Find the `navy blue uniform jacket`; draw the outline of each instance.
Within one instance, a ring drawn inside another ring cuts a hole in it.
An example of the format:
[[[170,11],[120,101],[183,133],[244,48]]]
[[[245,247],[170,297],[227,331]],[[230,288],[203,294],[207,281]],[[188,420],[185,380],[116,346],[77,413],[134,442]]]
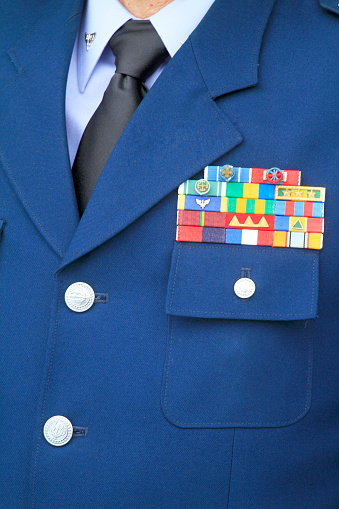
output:
[[[205,18],[171,61],[139,107],[116,146],[102,174],[83,217],[79,222],[66,140],[64,103],[68,67],[82,11],[80,0],[2,0],[0,8],[0,220],[2,235],[0,246],[1,393],[0,400],[1,509],[295,509],[334,509],[338,507],[337,474],[338,448],[338,352],[339,64],[339,16],[321,7],[317,0],[216,0]],[[200,177],[206,165],[230,163],[236,166],[301,170],[302,185],[326,187],[324,250],[183,243],[176,243],[177,188],[185,179]],[[42,435],[46,420],[55,415],[65,416],[76,426],[88,428],[87,437],[76,436],[64,447],[52,447]],[[108,303],[96,303],[85,313],[73,313],[64,302],[65,289],[78,280],[89,284],[96,293],[109,294]],[[243,267],[249,267],[257,289],[252,299],[240,300],[232,289]]]

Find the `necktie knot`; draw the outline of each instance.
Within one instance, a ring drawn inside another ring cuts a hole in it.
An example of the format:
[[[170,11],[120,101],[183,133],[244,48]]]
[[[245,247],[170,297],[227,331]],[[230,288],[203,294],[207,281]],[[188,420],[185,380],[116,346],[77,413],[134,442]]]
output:
[[[128,75],[145,82],[161,64],[167,57],[168,53],[162,41],[149,20],[129,20],[111,37],[109,44],[115,56],[116,62],[116,72],[122,74]]]

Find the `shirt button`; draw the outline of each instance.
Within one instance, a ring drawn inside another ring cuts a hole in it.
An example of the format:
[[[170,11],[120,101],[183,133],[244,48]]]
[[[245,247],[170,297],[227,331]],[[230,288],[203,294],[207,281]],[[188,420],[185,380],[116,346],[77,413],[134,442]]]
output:
[[[65,300],[66,304],[72,311],[77,312],[84,312],[91,308],[94,302],[95,298],[95,294],[91,286],[86,283],[82,282],[76,282],[68,287],[65,293]]]
[[[66,444],[71,440],[73,433],[73,427],[71,423],[67,418],[63,416],[58,415],[52,417],[46,421],[43,432],[45,438],[51,445],[56,446],[62,446]]]
[[[234,285],[234,291],[237,296],[242,299],[247,299],[251,297],[255,292],[256,288],[255,284],[253,280],[249,278],[242,278],[238,280],[237,280],[235,284]]]

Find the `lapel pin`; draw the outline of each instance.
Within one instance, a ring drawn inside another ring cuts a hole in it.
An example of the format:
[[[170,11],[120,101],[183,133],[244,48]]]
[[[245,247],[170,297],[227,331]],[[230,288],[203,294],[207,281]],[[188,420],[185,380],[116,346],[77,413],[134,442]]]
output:
[[[96,33],[92,33],[90,34],[86,33],[85,36],[86,46],[86,50],[88,51],[92,42],[93,42],[96,36]]]

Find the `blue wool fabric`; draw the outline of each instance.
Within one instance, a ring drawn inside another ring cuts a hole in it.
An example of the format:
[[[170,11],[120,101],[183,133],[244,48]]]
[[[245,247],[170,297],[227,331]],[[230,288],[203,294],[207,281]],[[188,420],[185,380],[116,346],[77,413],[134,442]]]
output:
[[[318,0],[216,0],[202,22],[172,59],[136,111],[111,154],[82,217],[79,221],[67,145],[64,108],[67,73],[82,10],[81,0],[33,2],[26,0],[4,0],[0,8],[0,230],[0,359],[0,509],[136,509],[287,509],[334,509],[338,504],[337,477],[338,439],[338,226],[339,108],[338,95],[339,15],[321,7]],[[176,238],[177,187],[187,179],[201,179],[205,165],[224,165],[301,170],[302,185],[326,187],[324,246],[320,251],[206,243],[178,245]],[[52,447],[43,436],[44,422],[56,415],[65,416],[76,427],[89,429],[86,436],[76,436],[64,447]],[[76,313],[67,307],[63,296],[68,287],[77,281],[88,283],[96,293],[109,296],[104,303],[96,303],[85,313]],[[247,301],[236,296],[232,286],[248,268],[257,290]]]

